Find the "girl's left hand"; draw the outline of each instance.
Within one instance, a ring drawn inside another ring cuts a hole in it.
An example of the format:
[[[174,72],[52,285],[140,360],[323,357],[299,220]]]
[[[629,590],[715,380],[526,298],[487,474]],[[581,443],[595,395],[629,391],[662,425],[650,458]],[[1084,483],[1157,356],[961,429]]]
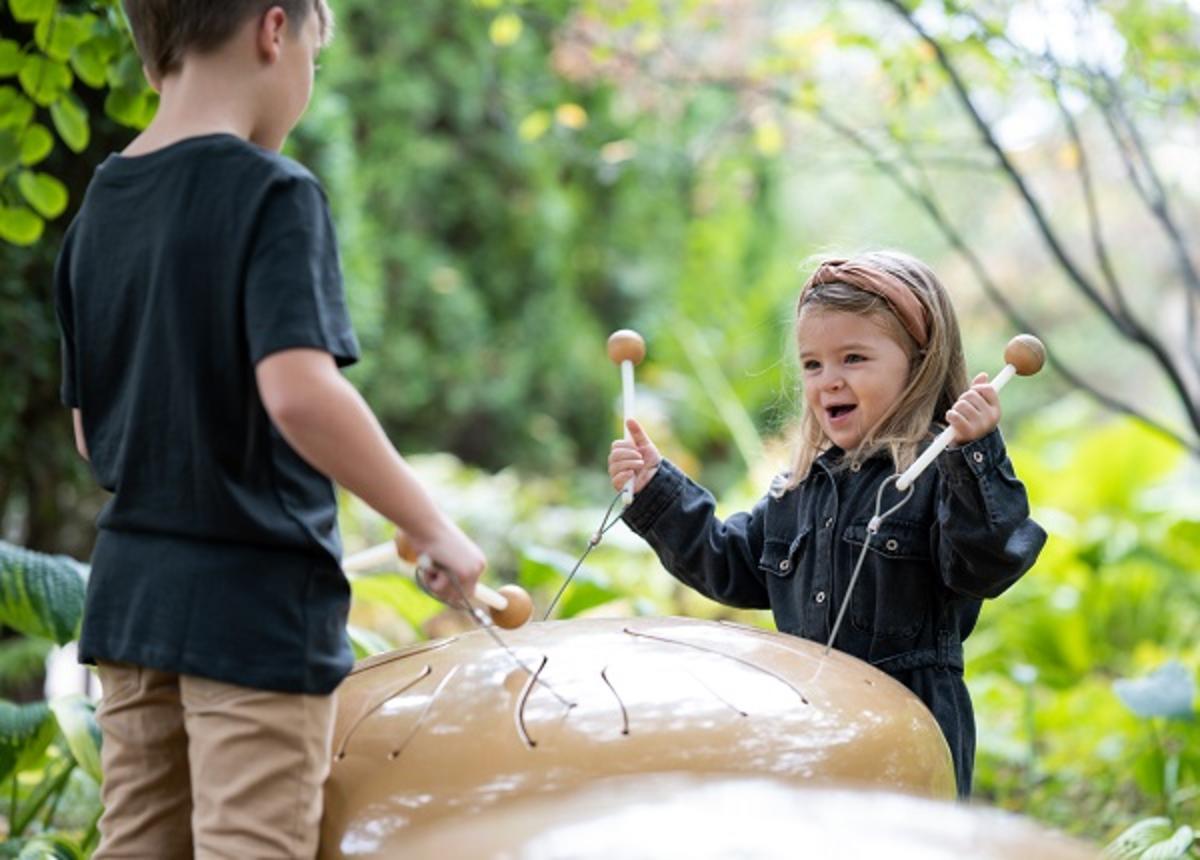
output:
[[[946,421],[955,431],[954,445],[959,445],[979,439],[991,432],[999,423],[1001,413],[998,393],[989,382],[988,373],[980,373],[975,377],[969,390],[960,396],[954,405],[946,414]]]

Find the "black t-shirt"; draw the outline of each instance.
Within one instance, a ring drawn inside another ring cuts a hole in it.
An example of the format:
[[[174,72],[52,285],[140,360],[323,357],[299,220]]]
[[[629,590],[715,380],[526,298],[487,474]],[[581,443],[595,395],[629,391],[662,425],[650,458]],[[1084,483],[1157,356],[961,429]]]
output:
[[[97,170],[60,253],[56,271],[57,308],[63,339],[63,402],[80,410],[94,475],[113,495],[99,518],[80,648],[82,661],[120,661],[275,691],[322,693],[332,690],[353,663],[345,632],[350,590],[340,567],[341,549],[333,484],[301,459],[273,427],[258,396],[254,364],[274,352],[293,347],[328,351],[342,367],[357,360],[358,348],[345,307],[336,241],[324,194],[314,177],[294,161],[226,134],[184,140],[141,157],[110,156]]]

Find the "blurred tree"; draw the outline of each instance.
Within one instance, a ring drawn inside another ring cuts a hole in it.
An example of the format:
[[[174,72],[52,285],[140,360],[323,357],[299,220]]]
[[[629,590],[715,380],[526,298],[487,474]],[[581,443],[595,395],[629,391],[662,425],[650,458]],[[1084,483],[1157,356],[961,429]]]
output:
[[[1065,380],[1116,411],[1129,413],[1200,455],[1200,282],[1187,233],[1195,218],[1195,123],[1200,93],[1199,17],[1194,7],[1174,0],[1130,0],[1045,4],[1030,0],[978,3],[878,0],[832,4],[688,2],[613,3],[584,1],[561,37],[575,55],[579,80],[607,80],[636,91],[643,102],[656,102],[651,87],[676,101],[710,99],[714,91],[726,94],[733,109],[713,122],[713,129],[734,129],[755,148],[802,165],[844,163],[863,156],[920,210],[1016,328],[1046,334],[1053,366]],[[1113,355],[1095,368],[1096,319],[1107,325],[1107,338],[1133,346],[1140,355],[1133,369],[1122,362],[1123,380],[1114,384]],[[1027,221],[1019,263],[1000,261],[988,245]],[[980,224],[981,201],[992,199],[1004,223]],[[1037,293],[1019,287],[1034,277],[1046,283]]]

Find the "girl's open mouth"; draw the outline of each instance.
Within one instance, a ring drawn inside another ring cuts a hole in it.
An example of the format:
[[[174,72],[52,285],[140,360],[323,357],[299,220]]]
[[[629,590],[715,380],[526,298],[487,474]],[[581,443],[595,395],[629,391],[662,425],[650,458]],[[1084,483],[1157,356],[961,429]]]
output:
[[[840,404],[826,408],[827,414],[831,422],[836,422],[848,415],[857,408],[855,404]]]

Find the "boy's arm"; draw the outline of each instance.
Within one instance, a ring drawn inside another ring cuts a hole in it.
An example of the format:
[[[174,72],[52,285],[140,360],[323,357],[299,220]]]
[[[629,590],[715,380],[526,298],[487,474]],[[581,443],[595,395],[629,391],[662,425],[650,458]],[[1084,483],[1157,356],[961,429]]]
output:
[[[86,439],[83,430],[81,412],[79,408],[73,408],[72,412],[75,442],[77,450],[81,457],[86,461],[90,461],[90,456],[88,451]]]
[[[340,373],[332,356],[320,349],[286,349],[266,356],[255,366],[259,393],[267,413],[284,438],[311,465],[348,490],[406,532],[419,552],[428,553],[435,562],[458,576],[463,590],[470,595],[486,563],[482,552],[438,508],[413,471],[390,443],[376,418],[359,393]],[[458,589],[434,571],[428,578],[429,587],[441,598],[455,602],[459,599]]]

